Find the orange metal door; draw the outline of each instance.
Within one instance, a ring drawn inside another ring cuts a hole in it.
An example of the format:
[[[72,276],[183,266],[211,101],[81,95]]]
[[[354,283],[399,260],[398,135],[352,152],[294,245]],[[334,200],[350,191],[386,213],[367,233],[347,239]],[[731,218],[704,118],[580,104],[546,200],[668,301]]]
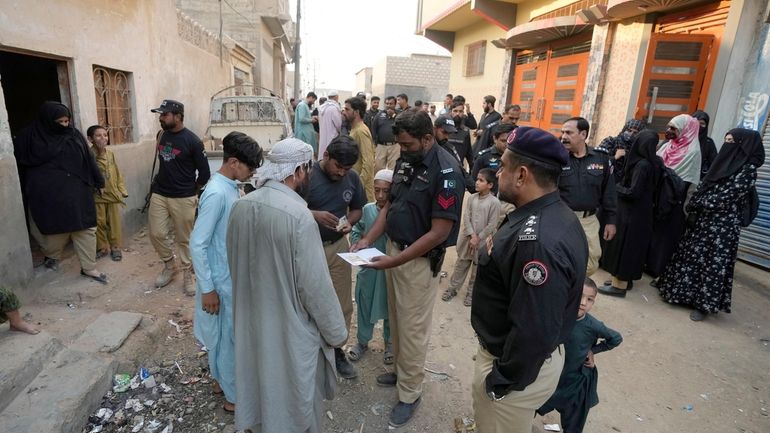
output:
[[[581,53],[555,58],[551,58],[549,62],[544,94],[544,101],[540,116],[540,123],[539,127],[556,135],[560,134],[563,123],[569,118],[580,115],[585,80],[588,64],[588,53]]]
[[[540,111],[544,103],[543,99],[548,63],[545,52],[538,54],[532,54],[526,55],[528,60],[536,59],[531,63],[523,63],[516,66],[511,103],[521,105],[521,116],[518,124],[524,126],[532,126],[539,127],[540,121]],[[522,61],[523,55],[517,56],[517,62]]]
[[[705,91],[703,87],[709,64],[715,60],[717,47],[713,44],[715,36],[707,34],[692,35],[654,33],[651,38],[650,45],[645,63],[641,89],[634,117],[646,120],[654,130],[662,132],[672,117],[682,113],[691,113],[697,110],[701,99]]]

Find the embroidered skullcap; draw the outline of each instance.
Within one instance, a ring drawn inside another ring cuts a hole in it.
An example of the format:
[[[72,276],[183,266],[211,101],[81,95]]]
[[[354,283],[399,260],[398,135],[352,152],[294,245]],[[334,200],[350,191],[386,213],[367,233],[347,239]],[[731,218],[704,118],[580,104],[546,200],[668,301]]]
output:
[[[291,137],[280,141],[275,144],[267,156],[264,164],[258,169],[256,174],[258,179],[257,185],[261,186],[269,180],[276,180],[280,182],[292,175],[299,166],[310,163],[313,157],[313,150],[310,145],[296,138]]]
[[[507,147],[510,151],[546,164],[557,167],[565,167],[569,162],[569,153],[558,139],[552,134],[539,128],[531,127],[519,127],[509,134],[507,141]]]
[[[393,170],[385,169],[383,169],[378,171],[375,175],[374,180],[378,180],[385,181],[389,183],[392,183],[393,174],[394,174]]]

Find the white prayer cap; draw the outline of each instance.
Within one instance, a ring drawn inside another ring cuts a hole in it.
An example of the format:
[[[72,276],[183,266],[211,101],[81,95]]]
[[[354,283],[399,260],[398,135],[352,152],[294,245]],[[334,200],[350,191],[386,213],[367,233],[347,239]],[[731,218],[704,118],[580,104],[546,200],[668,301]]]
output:
[[[327,96],[330,97],[338,96],[338,91],[336,90],[329,90]]]
[[[297,138],[290,137],[276,143],[266,157],[266,161],[257,171],[257,186],[261,186],[269,180],[276,180],[280,182],[292,175],[299,166],[312,162],[313,154],[313,150],[310,145]]]
[[[378,171],[375,175],[374,180],[378,180],[385,181],[389,183],[392,183],[393,175],[394,174],[393,170],[385,169],[383,169]]]

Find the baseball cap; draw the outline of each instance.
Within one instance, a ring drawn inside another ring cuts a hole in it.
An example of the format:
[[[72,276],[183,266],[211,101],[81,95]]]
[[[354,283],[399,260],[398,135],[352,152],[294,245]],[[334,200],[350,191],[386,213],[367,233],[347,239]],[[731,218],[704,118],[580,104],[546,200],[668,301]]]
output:
[[[434,125],[435,127],[439,127],[443,128],[446,132],[450,133],[454,133],[458,131],[457,130],[453,119],[443,115],[441,115],[435,120]]]
[[[169,112],[180,113],[184,114],[184,105],[180,102],[174,100],[166,99],[162,101],[162,102],[158,108],[151,109],[151,112],[156,113],[164,113]]]
[[[507,142],[507,147],[510,151],[549,165],[560,168],[566,166],[569,162],[569,153],[559,140],[553,134],[538,128],[521,126],[515,129],[509,134]]]

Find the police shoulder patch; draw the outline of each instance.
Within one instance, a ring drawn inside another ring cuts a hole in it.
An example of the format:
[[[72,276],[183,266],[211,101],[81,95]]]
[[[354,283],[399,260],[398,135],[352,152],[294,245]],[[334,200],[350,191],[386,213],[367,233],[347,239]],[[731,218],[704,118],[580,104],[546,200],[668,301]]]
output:
[[[539,261],[533,260],[524,265],[522,271],[522,276],[525,281],[529,284],[535,286],[539,286],[543,284],[547,281],[548,277],[548,271],[546,265]]]
[[[530,215],[525,221],[520,229],[519,234],[518,241],[533,241],[537,240],[538,230],[538,215]]]
[[[451,168],[452,167],[441,170],[441,173],[444,174],[452,173],[454,170],[455,169]]]

